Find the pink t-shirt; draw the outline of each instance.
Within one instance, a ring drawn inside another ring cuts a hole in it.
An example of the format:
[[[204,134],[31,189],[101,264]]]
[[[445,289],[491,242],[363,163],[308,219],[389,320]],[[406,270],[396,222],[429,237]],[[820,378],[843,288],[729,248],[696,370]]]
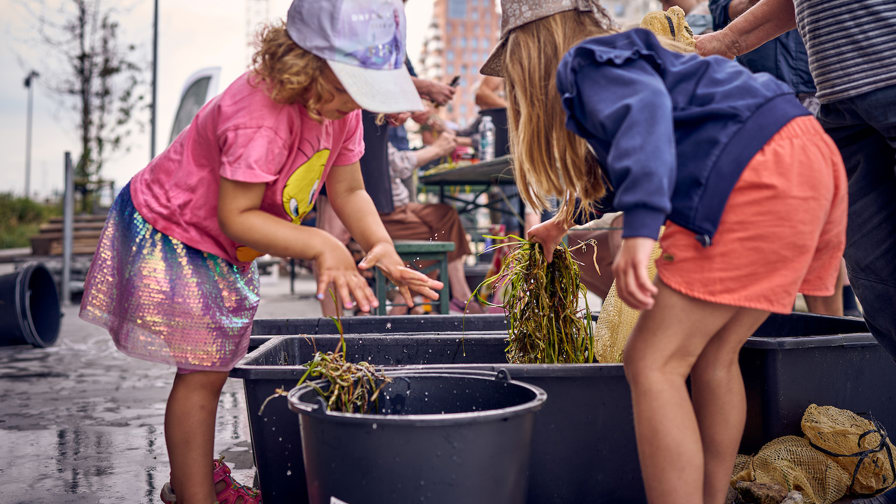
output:
[[[197,249],[217,255],[236,264],[248,264],[259,253],[232,240],[219,228],[217,217],[219,177],[241,182],[266,183],[261,210],[298,224],[311,209],[331,167],[352,164],[360,159],[364,150],[360,111],[355,111],[340,120],[315,122],[301,104],[283,105],[272,101],[261,84],[257,88],[249,83],[250,74],[246,73],[201,109],[192,122],[168,148],[132,179],[130,188],[136,210],[156,229]]]

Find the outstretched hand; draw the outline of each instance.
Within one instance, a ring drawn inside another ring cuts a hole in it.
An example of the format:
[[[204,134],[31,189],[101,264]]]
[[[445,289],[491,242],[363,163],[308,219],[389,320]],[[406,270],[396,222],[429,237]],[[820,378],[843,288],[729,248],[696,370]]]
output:
[[[369,312],[371,307],[375,308],[379,305],[376,297],[365,279],[358,270],[352,257],[346,248],[334,240],[337,245],[327,248],[314,259],[317,265],[317,300],[323,300],[330,285],[333,285],[337,303],[341,302],[346,309],[351,309],[356,301],[362,311]]]
[[[374,246],[362,260],[358,266],[362,270],[368,270],[374,267],[379,267],[383,272],[399,289],[400,293],[409,307],[414,307],[414,302],[411,290],[425,296],[430,299],[439,299],[439,294],[435,291],[443,288],[444,284],[427,276],[420,272],[406,267],[391,243],[382,242]]]
[[[733,60],[739,53],[739,44],[736,38],[728,31],[723,29],[723,30],[695,36],[696,43],[695,48],[696,52],[701,56],[719,55]]]
[[[645,310],[653,307],[658,288],[651,281],[648,274],[648,265],[656,240],[644,237],[634,237],[624,239],[619,252],[612,265],[618,296],[630,307],[639,310]]]

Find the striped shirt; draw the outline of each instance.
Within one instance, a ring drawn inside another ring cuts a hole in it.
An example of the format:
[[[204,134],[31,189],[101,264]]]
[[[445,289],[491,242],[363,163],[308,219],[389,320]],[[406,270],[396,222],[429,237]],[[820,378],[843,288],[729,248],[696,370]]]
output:
[[[807,48],[810,68],[818,90],[817,97],[823,103],[833,102],[896,84],[896,0],[794,0],[798,28]]]

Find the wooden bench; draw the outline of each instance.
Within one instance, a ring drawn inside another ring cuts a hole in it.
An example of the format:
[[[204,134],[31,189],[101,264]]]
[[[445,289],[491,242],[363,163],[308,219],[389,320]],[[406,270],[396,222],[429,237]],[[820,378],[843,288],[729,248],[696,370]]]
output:
[[[439,300],[431,304],[434,308],[438,307],[438,312],[442,314],[449,314],[450,298],[450,289],[447,270],[447,253],[454,250],[454,242],[449,242],[422,240],[394,240],[395,248],[401,258],[413,267],[415,261],[436,261],[431,265],[418,269],[423,273],[439,270],[439,279],[444,285],[439,294]],[[388,280],[379,268],[375,268],[375,290],[379,304],[375,312],[379,315],[386,315],[388,307],[404,302],[400,299],[393,303],[388,300],[387,293],[390,287],[395,288]]]
[[[106,215],[81,215],[75,217],[73,222],[72,253],[76,255],[86,255],[94,253],[105,222]],[[40,226],[38,234],[30,237],[32,256],[55,256],[63,254],[63,221],[61,217],[57,217]]]

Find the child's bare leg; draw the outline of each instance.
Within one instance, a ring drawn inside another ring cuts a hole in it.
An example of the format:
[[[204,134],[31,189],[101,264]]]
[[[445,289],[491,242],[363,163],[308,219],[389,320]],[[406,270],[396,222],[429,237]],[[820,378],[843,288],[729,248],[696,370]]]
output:
[[[686,379],[698,357],[712,337],[732,318],[738,308],[705,302],[681,294],[657,281],[659,290],[653,309],[643,312],[629,340],[624,353],[625,373],[631,389],[638,453],[648,500],[651,504],[670,503],[692,504],[703,502],[704,486],[704,463],[703,446],[696,416],[686,386]]]
[[[738,362],[739,351],[742,345],[767,317],[769,312],[742,308],[734,316],[707,344],[691,372],[691,387],[692,397],[703,445],[704,465],[704,504],[723,503],[730,483],[732,470],[746,420],[746,401],[743,381]]]
[[[165,437],[171,468],[171,484],[177,497],[178,504],[209,504],[215,502],[216,494],[213,485],[214,427],[217,407],[221,391],[228,375],[226,372],[195,372],[186,374],[177,374],[167,404],[165,418]]]
[[[841,261],[841,267],[835,285],[834,295],[828,296],[818,296],[804,295],[808,311],[815,314],[838,316],[844,316],[843,293],[843,287],[846,276],[845,264]]]

